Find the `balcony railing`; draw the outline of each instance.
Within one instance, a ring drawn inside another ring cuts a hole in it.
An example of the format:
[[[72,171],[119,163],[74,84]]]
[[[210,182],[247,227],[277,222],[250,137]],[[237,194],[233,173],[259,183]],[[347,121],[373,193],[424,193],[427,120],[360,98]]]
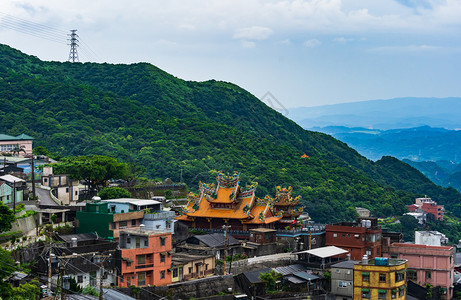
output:
[[[144,215],[144,219],[149,220],[157,220],[173,218],[175,217],[175,213],[171,211],[163,211],[163,212],[147,214]]]

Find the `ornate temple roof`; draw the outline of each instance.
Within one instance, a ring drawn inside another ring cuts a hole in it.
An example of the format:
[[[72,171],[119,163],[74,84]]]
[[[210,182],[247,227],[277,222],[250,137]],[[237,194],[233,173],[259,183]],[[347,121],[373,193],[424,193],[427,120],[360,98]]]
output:
[[[283,216],[276,216],[273,211],[273,202],[266,200],[256,199],[255,192],[258,185],[255,183],[243,190],[240,185],[240,177],[238,173],[228,176],[219,173],[217,177],[217,183],[216,188],[212,185],[200,183],[200,191],[199,195],[189,194],[189,201],[183,214],[175,219],[187,221],[197,217],[210,218],[233,219],[239,219],[245,224],[265,224],[274,222],[280,220]]]

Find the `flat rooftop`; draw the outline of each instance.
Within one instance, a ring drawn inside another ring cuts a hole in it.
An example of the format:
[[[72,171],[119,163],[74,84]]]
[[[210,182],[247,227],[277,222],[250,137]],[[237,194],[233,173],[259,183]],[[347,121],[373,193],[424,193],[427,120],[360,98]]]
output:
[[[161,202],[154,200],[145,199],[125,198],[121,198],[117,199],[114,199],[100,200],[106,202],[119,203],[123,203],[137,205],[143,205],[141,206],[148,205],[152,205],[161,204]]]
[[[156,235],[167,235],[165,234],[171,235],[171,232],[162,231],[158,231],[141,229],[122,229],[124,230],[120,230],[120,234],[125,233],[135,235],[149,236]]]
[[[396,266],[401,265],[407,262],[407,260],[403,259],[385,258],[377,257],[379,258],[368,259],[368,263],[364,263],[363,261],[360,261],[356,264],[358,265],[362,265],[381,266]],[[388,261],[385,263],[383,262]]]

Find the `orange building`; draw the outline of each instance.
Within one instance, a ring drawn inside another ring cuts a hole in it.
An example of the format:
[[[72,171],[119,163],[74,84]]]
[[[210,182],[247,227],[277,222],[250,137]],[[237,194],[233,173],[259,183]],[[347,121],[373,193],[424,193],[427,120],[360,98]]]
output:
[[[274,201],[269,197],[262,199],[257,199],[255,195],[257,184],[255,183],[245,189],[240,186],[240,175],[236,172],[232,175],[224,175],[219,173],[217,177],[217,185],[211,184],[200,183],[199,195],[190,194],[186,208],[176,219],[187,223],[194,228],[221,229],[223,225],[231,225],[231,230],[247,230],[260,227],[270,228],[274,228],[274,223],[282,219],[281,215],[277,216],[274,212]]]
[[[131,285],[140,286],[154,285],[159,286],[167,285],[171,283],[171,275],[169,269],[171,269],[172,234],[169,232],[152,231],[140,229],[126,230],[120,231],[119,243],[121,254],[121,260],[119,268],[121,271],[118,286],[123,287],[127,287]]]

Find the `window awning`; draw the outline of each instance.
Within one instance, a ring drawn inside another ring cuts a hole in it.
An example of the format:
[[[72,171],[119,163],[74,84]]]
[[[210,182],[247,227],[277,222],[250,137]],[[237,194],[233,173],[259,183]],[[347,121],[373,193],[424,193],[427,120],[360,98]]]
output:
[[[362,288],[361,291],[364,292],[369,292],[369,289],[365,288]]]
[[[362,272],[362,275],[369,275],[371,273],[367,272]]]
[[[387,293],[387,291],[385,290],[378,290],[378,293]]]
[[[399,289],[400,290],[404,290],[406,288],[405,285],[404,286],[400,286]]]

